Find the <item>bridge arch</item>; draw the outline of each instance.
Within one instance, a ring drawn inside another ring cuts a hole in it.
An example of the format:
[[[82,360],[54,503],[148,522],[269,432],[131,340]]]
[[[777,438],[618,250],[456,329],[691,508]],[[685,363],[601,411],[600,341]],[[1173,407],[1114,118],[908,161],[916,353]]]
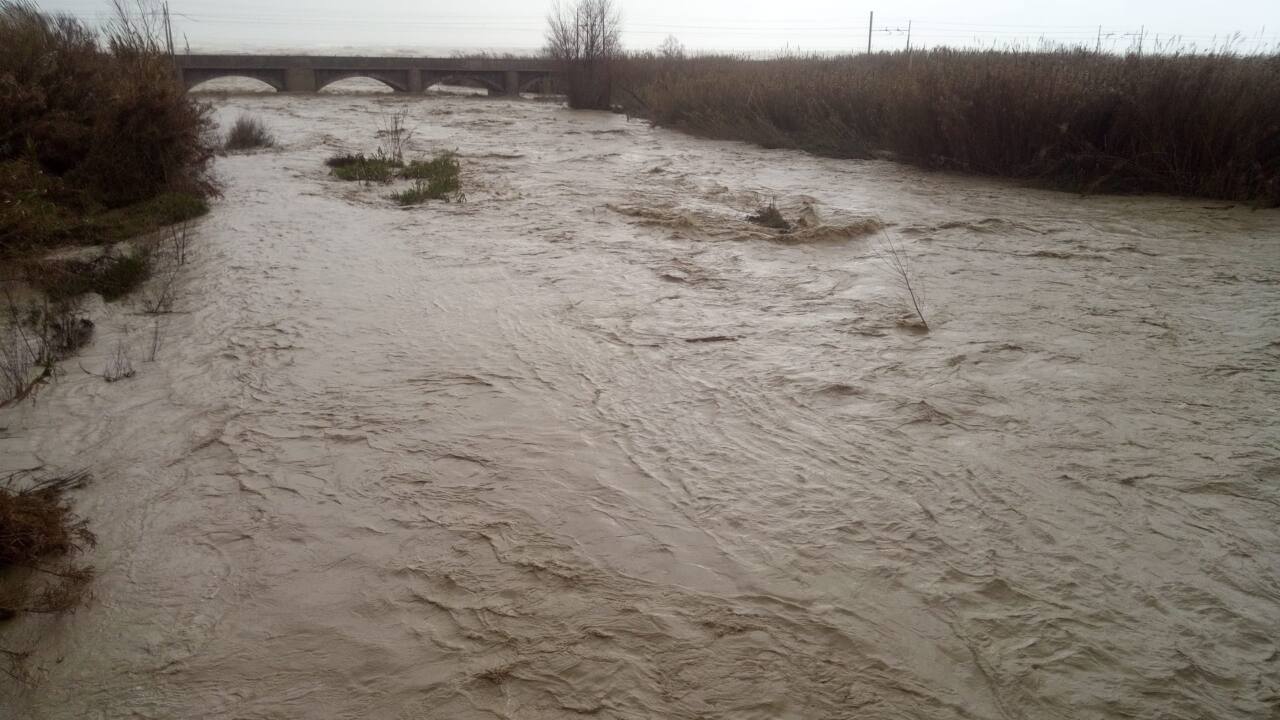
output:
[[[267,69],[260,70],[244,69],[184,69],[183,74],[184,85],[188,91],[192,90],[205,83],[224,78],[245,78],[258,81],[269,86],[278,92],[285,90],[286,84],[284,71]]]
[[[532,92],[535,87],[540,85],[545,82],[549,83],[550,79],[550,74],[534,74],[527,78],[522,78],[518,91],[521,93]],[[549,91],[549,87],[547,89],[543,91]]]
[[[461,71],[454,73],[440,73],[424,74],[423,79],[424,89],[441,84],[450,84],[463,85],[466,80],[479,83],[492,95],[500,95],[504,93],[502,78],[494,73],[472,72]]]
[[[315,73],[316,90],[322,90],[326,87],[342,80],[354,78],[365,78],[377,81],[398,92],[409,92],[409,81],[407,72],[367,70],[339,70],[317,69]]]

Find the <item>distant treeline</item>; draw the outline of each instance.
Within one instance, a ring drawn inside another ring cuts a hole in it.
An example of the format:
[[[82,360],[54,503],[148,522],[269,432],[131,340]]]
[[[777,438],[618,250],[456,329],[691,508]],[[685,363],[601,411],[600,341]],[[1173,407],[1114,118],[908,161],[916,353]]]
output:
[[[773,148],[796,148],[827,156],[854,158],[887,157],[925,167],[1015,178],[1058,188],[1090,192],[1159,192],[1248,202],[1265,206],[1280,206],[1280,56],[1189,55],[1117,56],[1080,51],[1030,52],[937,50],[834,57],[806,56],[761,60],[722,56],[638,55],[616,58],[612,65],[614,102],[658,124],[713,138],[742,140]]]

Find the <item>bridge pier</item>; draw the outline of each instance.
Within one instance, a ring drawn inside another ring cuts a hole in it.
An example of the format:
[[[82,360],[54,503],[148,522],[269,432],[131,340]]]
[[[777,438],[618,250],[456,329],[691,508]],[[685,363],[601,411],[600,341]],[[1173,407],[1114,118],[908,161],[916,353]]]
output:
[[[520,83],[519,72],[516,70],[507,70],[504,74],[504,94],[510,96],[518,96],[520,91]]]
[[[408,75],[408,92],[414,94],[420,94],[425,90],[422,70],[415,68],[410,68]]]
[[[287,92],[317,92],[317,85],[315,72],[312,68],[298,67],[288,67],[285,72],[285,85],[284,90]]]

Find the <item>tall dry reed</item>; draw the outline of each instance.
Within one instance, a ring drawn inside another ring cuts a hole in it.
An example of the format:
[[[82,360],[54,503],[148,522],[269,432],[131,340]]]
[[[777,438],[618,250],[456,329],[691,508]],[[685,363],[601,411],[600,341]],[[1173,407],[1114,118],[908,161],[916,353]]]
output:
[[[834,57],[800,56],[761,60],[721,56],[690,57],[633,56],[615,64],[615,98],[630,112],[662,125],[705,136],[851,158],[888,157],[917,165],[1023,179],[1062,189],[1108,192],[1160,192],[1280,205],[1280,56],[1186,55],[1123,57],[1080,51],[1022,52],[937,50]]]

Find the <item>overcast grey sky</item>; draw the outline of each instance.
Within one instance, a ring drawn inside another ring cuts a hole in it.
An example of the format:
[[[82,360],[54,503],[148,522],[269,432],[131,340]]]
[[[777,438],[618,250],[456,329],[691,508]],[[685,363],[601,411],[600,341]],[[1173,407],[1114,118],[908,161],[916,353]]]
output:
[[[973,0],[963,3],[941,0],[898,0],[892,3],[828,0],[619,0],[624,16],[624,44],[631,49],[653,48],[671,33],[692,50],[767,51],[791,50],[812,51],[866,49],[868,12],[876,10],[872,46],[884,49],[904,47],[909,21],[913,46],[1019,44],[1034,46],[1043,39],[1056,42],[1094,45],[1101,25],[1104,48],[1128,48],[1143,29],[1146,49],[1177,36],[1183,45],[1211,46],[1238,32],[1237,49],[1276,48],[1280,41],[1280,0],[1237,0],[1233,2],[1074,0],[1067,2],[1023,2],[1016,0]],[[459,49],[532,50],[541,46],[544,19],[550,3],[543,0],[468,0],[464,3],[393,0],[170,0],[176,35],[185,36],[194,50],[332,49],[344,47],[365,50]],[[47,0],[38,3],[45,10],[67,12],[95,21],[104,16],[107,0]]]

